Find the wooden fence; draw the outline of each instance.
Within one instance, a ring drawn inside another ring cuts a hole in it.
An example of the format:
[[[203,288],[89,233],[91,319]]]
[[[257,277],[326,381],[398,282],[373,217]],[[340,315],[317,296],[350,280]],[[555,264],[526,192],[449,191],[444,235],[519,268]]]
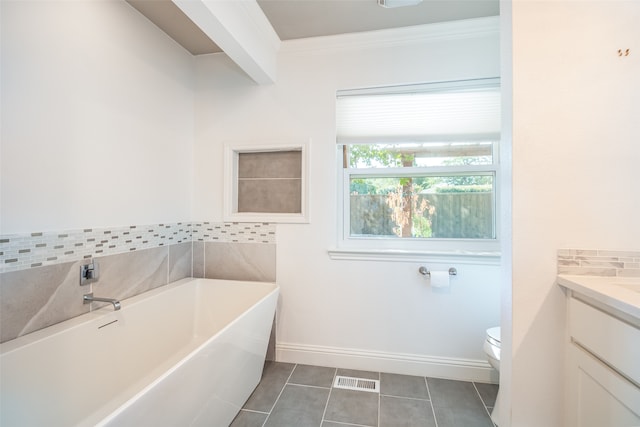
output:
[[[441,193],[420,195],[418,199],[418,205],[424,198],[430,206],[434,207],[433,214],[426,212],[422,215],[431,222],[431,238],[493,238],[494,234],[493,205],[494,205],[492,193],[476,193]],[[382,236],[394,234],[393,228],[398,226],[391,220],[391,210],[387,204],[385,195],[351,195],[351,235],[375,235]]]

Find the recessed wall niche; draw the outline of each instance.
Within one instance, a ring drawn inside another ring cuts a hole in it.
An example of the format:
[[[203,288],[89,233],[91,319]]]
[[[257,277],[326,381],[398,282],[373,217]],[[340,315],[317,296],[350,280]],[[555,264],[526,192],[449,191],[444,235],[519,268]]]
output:
[[[308,222],[307,193],[308,184],[307,180],[308,144],[274,144],[255,146],[228,145],[225,148],[225,221],[244,222],[269,222],[292,223]]]

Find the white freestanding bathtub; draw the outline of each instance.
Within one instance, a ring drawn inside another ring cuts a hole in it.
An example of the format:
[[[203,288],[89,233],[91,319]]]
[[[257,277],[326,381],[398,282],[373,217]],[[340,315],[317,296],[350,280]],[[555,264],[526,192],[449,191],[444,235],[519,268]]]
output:
[[[201,279],[185,279],[122,301],[122,310],[114,311],[111,305],[10,341],[0,344],[0,423],[2,427],[67,426],[228,426],[260,380],[278,295],[278,287],[272,283],[248,282]]]

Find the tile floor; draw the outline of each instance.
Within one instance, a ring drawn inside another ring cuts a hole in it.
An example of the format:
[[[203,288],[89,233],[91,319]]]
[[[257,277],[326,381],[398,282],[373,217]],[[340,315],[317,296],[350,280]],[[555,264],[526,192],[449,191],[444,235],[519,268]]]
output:
[[[359,371],[267,361],[261,381],[231,425],[233,427],[407,427],[494,427],[489,415],[497,393],[498,385],[373,372]],[[335,375],[341,375],[380,380],[380,393],[332,388]]]

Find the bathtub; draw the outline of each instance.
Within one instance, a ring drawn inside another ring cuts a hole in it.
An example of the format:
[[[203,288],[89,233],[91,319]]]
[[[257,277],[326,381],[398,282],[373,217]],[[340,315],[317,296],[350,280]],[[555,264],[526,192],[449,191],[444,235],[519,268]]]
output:
[[[278,287],[271,283],[230,281],[205,279],[185,279],[122,301],[122,310],[114,311],[111,305],[10,341],[0,344],[0,423],[1,427],[56,426],[209,426],[228,426],[260,380],[278,295]]]

